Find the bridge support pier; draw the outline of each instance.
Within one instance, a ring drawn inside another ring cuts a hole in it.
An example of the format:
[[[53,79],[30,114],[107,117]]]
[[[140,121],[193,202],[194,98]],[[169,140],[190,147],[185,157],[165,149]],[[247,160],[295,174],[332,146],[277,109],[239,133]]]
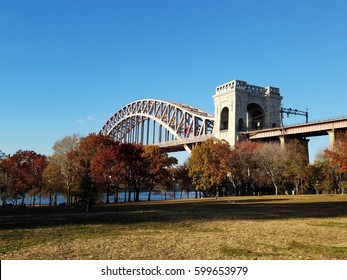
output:
[[[286,149],[285,148],[286,141],[287,143],[288,141],[287,137],[283,136],[285,135],[280,135],[282,136],[279,136],[280,144],[282,150]]]
[[[335,134],[335,130],[333,129],[328,131],[327,132],[329,136],[329,145],[330,149],[332,149],[335,143],[335,139],[336,135]]]
[[[289,137],[284,135],[280,135],[279,137],[281,149],[282,147],[283,151],[286,147],[286,144],[290,142],[290,141],[295,139],[299,141],[304,148],[308,162],[309,162],[309,149],[308,147],[309,139],[303,138],[297,138]]]

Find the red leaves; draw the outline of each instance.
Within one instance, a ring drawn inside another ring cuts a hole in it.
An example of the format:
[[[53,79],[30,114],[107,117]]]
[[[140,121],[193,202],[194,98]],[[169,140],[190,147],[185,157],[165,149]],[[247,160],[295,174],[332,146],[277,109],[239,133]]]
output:
[[[18,194],[24,194],[28,192],[37,193],[42,187],[43,182],[42,178],[44,169],[47,165],[47,158],[44,156],[36,153],[32,151],[22,151],[20,150],[12,156],[4,160],[1,164],[2,168],[11,179],[13,189],[13,193]]]
[[[100,186],[105,185],[114,185],[119,181],[120,177],[120,172],[122,165],[119,159],[119,144],[114,142],[114,144],[110,145],[101,144],[97,149],[95,154],[91,161],[90,168],[90,175],[95,184]]]

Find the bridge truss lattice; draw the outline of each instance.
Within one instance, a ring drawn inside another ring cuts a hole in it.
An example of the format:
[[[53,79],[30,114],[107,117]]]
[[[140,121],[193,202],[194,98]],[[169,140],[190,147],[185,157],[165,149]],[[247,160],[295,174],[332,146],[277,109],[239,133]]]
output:
[[[115,138],[116,141],[149,145],[154,144],[171,151],[187,150],[189,153],[192,145],[203,141],[212,136],[214,121],[214,117],[211,115],[194,107],[176,102],[171,102],[153,99],[144,99],[132,102],[123,107],[110,117],[110,119],[105,123],[100,132],[105,135],[109,135]]]

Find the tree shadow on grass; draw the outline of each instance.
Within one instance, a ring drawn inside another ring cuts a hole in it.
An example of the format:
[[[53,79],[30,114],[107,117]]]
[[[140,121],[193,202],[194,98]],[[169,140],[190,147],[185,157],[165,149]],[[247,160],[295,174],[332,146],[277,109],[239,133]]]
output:
[[[188,221],[193,221],[228,220],[232,221],[243,220],[276,220],[291,219],[314,218],[347,217],[347,201],[317,202],[291,202],[287,203],[280,199],[247,199],[234,201],[222,200],[203,200],[189,201],[182,203],[175,201],[170,201],[158,203],[126,203],[118,205],[99,205],[92,209],[90,213],[85,213],[82,208],[72,207],[31,207],[23,208],[17,207],[0,209],[0,230],[11,229],[26,229],[44,227],[55,227],[71,225],[82,225],[154,223],[172,223]]]

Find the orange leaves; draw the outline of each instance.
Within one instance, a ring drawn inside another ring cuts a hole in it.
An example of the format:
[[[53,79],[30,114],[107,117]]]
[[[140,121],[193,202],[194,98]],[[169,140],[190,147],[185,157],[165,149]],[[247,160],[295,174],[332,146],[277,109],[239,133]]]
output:
[[[192,151],[191,155],[188,162],[189,174],[193,181],[193,183],[197,189],[203,189],[205,190],[213,186],[222,184],[225,179],[228,172],[228,168],[230,160],[231,149],[229,144],[225,141],[213,138],[207,140],[200,145],[195,147]]]
[[[347,132],[346,132],[344,133],[337,134],[334,146],[331,150],[328,150],[328,149],[324,151],[324,155],[329,158],[329,166],[337,168],[338,173],[346,173],[347,171]]]

